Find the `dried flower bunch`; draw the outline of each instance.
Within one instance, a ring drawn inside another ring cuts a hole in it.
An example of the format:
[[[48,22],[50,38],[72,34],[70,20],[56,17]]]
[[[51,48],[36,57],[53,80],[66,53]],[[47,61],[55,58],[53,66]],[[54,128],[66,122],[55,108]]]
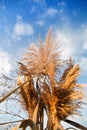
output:
[[[65,120],[69,115],[75,114],[79,114],[79,109],[81,106],[83,95],[81,87],[81,85],[77,83],[77,79],[79,75],[80,71],[79,65],[74,65],[74,63],[72,59],[71,58],[66,62],[60,58],[61,53],[59,50],[59,44],[56,44],[52,35],[52,30],[50,30],[47,35],[46,40],[44,44],[41,39],[38,46],[34,45],[31,45],[27,50],[27,52],[19,64],[19,73],[20,75],[18,78],[18,83],[19,85],[26,81],[29,81],[24,86],[20,88],[20,94],[22,97],[22,104],[24,105],[24,109],[27,110],[30,119],[32,119],[35,123],[39,121],[40,121],[41,113],[43,112],[43,108],[45,110],[47,114],[48,120],[47,126],[48,130],[63,130],[63,128],[61,124],[60,123],[61,120]],[[21,81],[20,77],[23,77]]]

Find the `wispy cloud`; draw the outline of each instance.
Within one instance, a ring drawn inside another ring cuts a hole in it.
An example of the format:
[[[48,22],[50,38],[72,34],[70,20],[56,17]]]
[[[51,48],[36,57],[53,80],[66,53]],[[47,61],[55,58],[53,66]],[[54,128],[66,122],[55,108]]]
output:
[[[33,34],[34,33],[33,26],[26,22],[24,22],[22,21],[22,17],[21,16],[17,16],[17,20],[15,26],[14,24],[13,32],[13,36],[12,37],[16,40],[20,40],[22,37],[27,35],[28,36]]]
[[[80,61],[79,59],[80,65],[82,72],[87,72],[87,57],[81,57]],[[86,73],[86,75],[87,75],[87,74]]]
[[[83,42],[83,49],[86,50],[87,50],[87,25],[81,25],[81,29],[83,30],[81,35]]]
[[[36,24],[40,26],[43,26],[44,25],[44,21],[40,20],[35,22],[37,23]]]
[[[8,74],[11,69],[10,56],[9,54],[1,49],[0,50],[0,73],[4,73],[3,72],[7,74]]]
[[[35,12],[36,11],[36,7],[34,5],[31,9],[31,13]]]
[[[58,10],[54,8],[49,8],[47,11],[46,15],[51,16],[55,16],[53,15],[57,14]]]
[[[66,26],[60,30],[58,31],[56,31],[56,33],[55,40],[59,43],[60,43],[61,46],[63,51],[62,54],[62,56],[64,59],[68,59],[71,55],[71,57],[75,58],[76,61],[80,64],[81,68],[81,70],[85,72],[86,71],[87,73],[87,63],[86,65],[87,61],[87,54],[85,54],[85,52],[87,49],[87,36],[86,38],[87,32],[87,26],[76,28],[74,29],[73,27],[69,27],[69,25]]]

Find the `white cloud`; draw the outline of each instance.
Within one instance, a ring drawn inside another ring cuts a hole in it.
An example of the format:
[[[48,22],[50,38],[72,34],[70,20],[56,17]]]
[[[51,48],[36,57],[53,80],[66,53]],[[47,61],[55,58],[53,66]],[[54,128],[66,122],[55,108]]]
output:
[[[14,27],[14,32],[12,37],[16,40],[18,40],[22,38],[22,36],[24,36],[28,35],[28,36],[33,34],[34,33],[33,26],[26,22],[24,22],[22,21],[22,17],[21,16],[17,16],[17,21]]]
[[[57,10],[53,8],[49,8],[47,11],[46,15],[51,16],[55,16],[53,15],[57,14],[58,10]]]
[[[18,23],[19,22],[22,20],[22,16],[18,14],[16,19]]]
[[[44,25],[44,22],[41,20],[40,20],[36,22],[37,25],[42,26]]]
[[[74,49],[75,48],[71,47],[72,41],[71,37],[66,34],[65,34],[61,32],[57,34],[56,37],[56,41],[58,41],[61,46],[62,51],[63,50],[62,54],[62,58],[65,59],[67,59],[71,56],[73,56],[74,50]]]
[[[24,35],[29,35],[33,34],[33,29],[31,25],[27,23],[21,23],[23,22],[19,23],[16,23],[15,27],[14,28],[15,34],[19,36]]]
[[[87,73],[87,54],[85,54],[85,53],[87,49],[87,28],[86,24],[84,27],[75,28],[75,29],[69,26],[69,25],[67,26],[68,25],[64,26],[61,30],[58,31],[57,29],[55,37],[56,42],[58,42],[62,48],[63,52],[62,53],[62,58],[67,59],[71,56],[72,57],[76,60],[75,61],[79,63],[81,67],[81,69],[84,73],[86,71]]]
[[[0,50],[0,74],[4,72],[7,74],[8,74],[11,69],[10,58],[9,54],[6,52],[2,50]]]
[[[81,57],[81,59],[79,61],[82,72],[87,72],[87,57]]]
[[[83,25],[81,26],[82,30],[82,35],[83,45],[83,49],[87,50],[87,25]]]
[[[67,32],[64,30],[65,31],[61,30],[63,31],[57,32],[56,37],[56,42],[57,40],[59,44],[60,44],[63,51],[62,53],[62,57],[65,59],[67,59],[71,56],[76,56],[74,55],[78,52],[74,52],[76,51],[76,46],[79,46],[77,45],[75,46],[77,39],[77,37],[76,39],[73,33],[73,35],[69,34],[71,32]]]
[[[6,45],[9,46],[10,46],[11,42],[9,38],[6,40]]]

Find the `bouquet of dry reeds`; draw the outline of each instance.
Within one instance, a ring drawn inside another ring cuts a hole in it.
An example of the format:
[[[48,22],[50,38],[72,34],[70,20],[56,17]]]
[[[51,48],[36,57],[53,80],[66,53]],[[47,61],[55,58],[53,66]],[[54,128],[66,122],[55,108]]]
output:
[[[20,94],[22,98],[22,102],[24,110],[27,110],[29,117],[29,119],[32,119],[35,123],[40,122],[40,130],[43,129],[43,122],[42,124],[43,118],[43,111],[47,111],[46,112],[48,119],[47,126],[48,130],[62,130],[63,128],[61,124],[60,123],[61,120],[64,120],[69,116],[73,114],[79,114],[79,108],[81,107],[83,95],[81,88],[81,85],[77,83],[77,79],[79,75],[80,72],[79,65],[74,65],[74,63],[72,59],[71,58],[66,62],[60,58],[61,51],[59,51],[59,44],[55,44],[55,42],[52,35],[51,29],[47,35],[45,45],[40,39],[38,47],[34,44],[30,46],[27,50],[27,52],[21,60],[19,64],[19,72],[20,76],[18,78],[18,83],[19,85],[26,81],[28,81],[28,83],[24,85],[24,86],[20,88]],[[19,78],[22,77],[22,79]]]

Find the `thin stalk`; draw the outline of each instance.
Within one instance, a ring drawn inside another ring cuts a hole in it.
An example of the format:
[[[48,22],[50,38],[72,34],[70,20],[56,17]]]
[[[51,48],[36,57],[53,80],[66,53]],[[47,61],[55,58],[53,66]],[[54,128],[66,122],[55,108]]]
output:
[[[20,124],[19,128],[23,128],[23,130],[25,130],[29,125],[32,129],[33,130],[37,130],[36,124],[30,119],[26,120],[25,120]]]
[[[10,96],[15,92],[21,87],[27,83],[28,82],[30,81],[27,81],[25,82],[21,85],[12,90],[11,92],[6,95],[2,98],[0,99],[0,103],[1,103]]]
[[[48,130],[53,130],[52,127],[51,123],[50,112],[48,115],[48,120],[47,124]]]
[[[25,120],[18,120],[18,121],[6,122],[0,123],[0,125],[5,125],[13,123],[21,122]]]
[[[80,124],[70,120],[67,119],[65,120],[64,121],[74,126],[83,130],[87,130],[87,128]]]
[[[44,118],[43,114],[44,114],[43,110],[43,106],[42,109],[42,110],[40,114],[40,130],[44,130],[43,129]]]

